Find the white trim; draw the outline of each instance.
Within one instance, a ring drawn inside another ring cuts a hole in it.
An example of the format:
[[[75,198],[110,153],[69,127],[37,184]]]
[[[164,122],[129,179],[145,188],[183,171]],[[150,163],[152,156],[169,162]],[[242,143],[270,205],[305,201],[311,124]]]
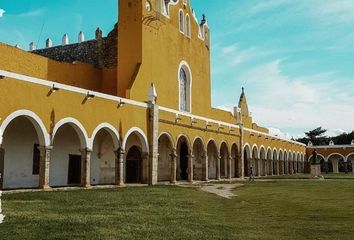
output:
[[[133,128],[129,129],[125,135],[122,146],[125,151],[127,141],[130,135],[135,132],[139,134],[136,135],[139,137],[140,142],[142,146],[141,146],[144,153],[149,153],[148,141],[146,136],[144,132],[144,131],[137,127],[131,127]]]
[[[327,158],[329,161],[330,157],[337,155],[343,158],[344,161],[346,161],[346,157],[339,153],[331,153],[330,156],[329,154]]]
[[[354,156],[354,153],[351,153],[346,156],[347,162],[349,158],[349,157]],[[352,160],[349,161],[354,161],[354,159]],[[353,167],[354,167],[354,166],[353,165]]]
[[[246,148],[248,148],[249,151],[248,152],[249,156],[250,154],[249,158],[252,158],[253,152],[252,154],[252,150],[249,144],[246,142],[243,147],[242,150],[242,155],[243,155]]]
[[[184,9],[179,9],[178,15],[179,25],[179,32],[184,35],[185,33],[185,14],[183,10]],[[181,18],[181,14],[182,12],[182,16]],[[181,24],[181,20],[182,18],[182,22]],[[181,29],[182,26],[182,31]]]
[[[266,154],[267,161],[268,160],[272,160],[273,159],[273,155],[272,157],[273,153],[273,152],[271,148],[269,147],[267,147]],[[268,154],[270,151],[270,159],[268,159]]]
[[[118,103],[121,102],[128,104],[145,108],[148,108],[148,104],[146,103],[124,98],[119,97],[89,90],[59,83],[55,82],[27,76],[6,71],[0,70],[0,75],[14,79],[46,86],[50,88],[54,85],[60,89],[78,93],[86,95],[88,91],[93,94],[97,97],[106,99],[114,101]],[[179,111],[164,107],[159,106],[160,110],[176,114],[193,118],[200,120],[230,127],[230,128],[240,128],[238,125],[199,116],[194,115],[190,113],[186,112]],[[275,136],[265,133],[257,131],[247,128],[243,128],[244,130],[249,132],[258,134],[269,137],[273,139],[277,139],[281,140],[301,146],[305,146],[307,145],[298,142]],[[346,147],[354,147],[353,145],[337,145],[333,146],[326,146],[327,148]],[[191,83],[190,90],[192,90],[192,74],[190,71],[191,77]],[[315,147],[308,147],[311,148],[326,148],[321,146],[317,146]],[[192,94],[190,94],[190,103],[192,103]],[[192,105],[190,108],[192,112]]]
[[[276,157],[275,161],[278,161],[278,154],[279,156],[278,151],[276,148],[273,148],[272,153],[272,159],[274,162],[274,151],[276,154],[275,158]]]
[[[3,135],[7,126],[11,123],[11,121],[18,117],[22,117],[21,116],[25,117],[29,120],[30,120],[36,130],[37,136],[42,146],[49,146],[50,144],[50,138],[46,128],[39,116],[37,115],[33,112],[29,110],[21,109],[23,110],[19,110],[12,113],[8,116],[6,118],[2,123],[0,127],[0,145],[2,144],[3,140]]]
[[[202,137],[196,136],[193,141],[192,145],[192,149],[193,149],[195,142],[199,139],[201,142],[203,146],[203,150],[205,151],[205,144]]]
[[[309,149],[315,149],[330,148],[353,148],[354,150],[354,145],[348,144],[346,145],[333,145],[317,146],[308,146]]]
[[[63,125],[68,124],[73,127],[78,136],[80,140],[81,149],[82,148],[88,148],[90,139],[89,141],[88,135],[86,130],[83,126],[77,119],[70,117],[62,119],[60,121],[56,123],[53,130],[52,139],[52,145],[54,142],[56,133]]]
[[[259,159],[259,150],[257,145],[255,144],[253,144],[251,150],[252,154],[252,158],[254,158],[253,154],[254,156],[253,152],[254,154],[254,149],[256,148],[257,157],[256,155],[257,159]]]
[[[92,133],[91,138],[89,138],[88,148],[91,149],[93,149],[94,141],[97,134],[100,130],[105,129],[111,136],[114,144],[115,150],[119,150],[118,149],[120,145],[119,143],[120,141],[120,136],[118,132],[115,127],[114,127],[110,124],[105,122],[100,124],[99,124]]]
[[[192,111],[192,85],[193,81],[192,72],[190,67],[187,61],[183,60],[182,60],[179,65],[177,74],[178,84],[178,97],[179,101],[178,108],[180,112],[181,110],[180,107],[181,102],[180,93],[181,89],[180,88],[180,72],[182,68],[186,73],[187,75],[187,91],[189,90],[189,94],[187,97],[187,103],[185,104],[188,104],[187,111],[183,111],[181,112],[186,112],[191,113]],[[187,94],[187,92],[185,93]]]
[[[186,13],[185,16],[185,35],[189,38],[191,38],[192,33],[191,28],[191,22],[190,18],[191,19],[188,13]],[[188,22],[187,20],[188,17]]]
[[[163,135],[166,135],[170,142],[173,148],[175,148],[175,144],[172,137],[170,133],[166,132],[161,132],[159,136],[158,137],[159,140]]]
[[[218,145],[215,139],[213,138],[209,138],[208,142],[207,140],[206,150],[207,150],[210,143],[213,142],[214,145],[216,149],[218,154],[220,154],[220,152],[218,148]]]
[[[86,95],[88,92],[91,94],[95,95],[95,97],[102,98],[114,101],[118,103],[123,102],[127,104],[141,107],[148,108],[148,104],[146,103],[140,102],[133,100],[119,97],[102,93],[93,91],[86,89],[72,86],[59,83],[51,81],[41,79],[27,76],[26,75],[18,74],[6,71],[0,70],[0,75],[14,79],[18,80],[32,83],[42,85],[49,87],[48,91],[53,85],[61,90],[65,90],[82,94]]]

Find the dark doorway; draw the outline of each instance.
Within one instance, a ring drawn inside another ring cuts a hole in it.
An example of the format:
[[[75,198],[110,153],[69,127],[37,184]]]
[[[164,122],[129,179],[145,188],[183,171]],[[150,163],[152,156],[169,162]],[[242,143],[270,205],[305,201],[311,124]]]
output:
[[[69,155],[69,161],[68,180],[68,184],[71,185],[79,185],[81,182],[81,155]]]
[[[126,159],[126,183],[140,183],[141,181],[141,165],[142,159],[140,150],[136,146],[132,146],[128,152]]]
[[[249,175],[249,170],[250,172],[249,165],[249,158],[247,152],[247,150],[244,150],[244,176],[248,177]]]
[[[0,190],[3,189],[3,185],[4,173],[4,156],[5,152],[3,148],[0,148]]]
[[[182,142],[180,147],[180,151],[179,155],[180,159],[180,179],[183,180],[188,180],[188,175],[187,171],[188,167],[188,147],[186,143],[184,142]]]

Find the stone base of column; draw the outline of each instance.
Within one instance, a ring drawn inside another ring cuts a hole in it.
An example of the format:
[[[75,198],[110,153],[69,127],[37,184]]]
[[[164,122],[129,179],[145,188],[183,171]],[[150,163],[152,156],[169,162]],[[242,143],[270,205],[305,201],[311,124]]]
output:
[[[324,178],[321,174],[321,165],[319,164],[313,164],[311,165],[311,169],[310,178],[313,179],[324,179]]]

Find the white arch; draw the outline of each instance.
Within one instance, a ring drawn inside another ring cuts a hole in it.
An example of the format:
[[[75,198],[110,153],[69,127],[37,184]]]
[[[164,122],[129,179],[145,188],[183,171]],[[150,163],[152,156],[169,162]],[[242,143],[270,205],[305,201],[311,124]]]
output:
[[[254,154],[254,149],[256,149],[257,154],[256,158],[259,159],[259,150],[257,145],[255,144],[253,144],[251,151],[251,158],[254,158],[253,154],[254,156],[253,152]]]
[[[97,134],[100,130],[105,129],[111,136],[113,140],[114,146],[116,150],[119,148],[120,144],[120,136],[117,130],[110,124],[105,122],[98,125],[93,132],[90,139],[89,138],[88,147],[89,149],[93,149],[93,146],[95,138]]]
[[[284,160],[283,150],[280,148],[278,154],[278,160]]]
[[[273,148],[272,155],[272,160],[274,160],[274,156],[276,161],[278,160],[278,150],[275,148]],[[274,151],[276,155],[275,157],[274,155]]]
[[[196,136],[193,141],[192,146],[193,149],[195,142],[199,139],[201,142],[203,146],[203,150],[206,151],[206,147],[204,141],[202,137]]]
[[[341,154],[339,153],[334,153],[330,154],[327,158],[329,161],[331,157],[335,155],[337,155],[343,158],[344,161],[348,160]]]
[[[351,156],[354,156],[354,153],[351,153],[346,156],[347,162]],[[354,166],[353,165],[353,167],[354,167]]]
[[[263,149],[263,151],[265,160],[267,158],[266,154],[267,156],[267,153],[265,148],[262,144],[260,147],[259,154],[260,159],[262,156],[261,155]]]
[[[89,139],[87,133],[87,132],[83,126],[78,120],[74,118],[68,117],[69,118],[65,118],[56,123],[55,126],[53,130],[52,139],[52,144],[53,144],[55,137],[55,136],[57,132],[63,125],[68,124],[73,127],[78,136],[80,140],[81,148],[85,148],[89,147]]]
[[[145,153],[149,153],[148,141],[146,136],[144,132],[144,131],[137,127],[131,127],[133,128],[129,129],[124,138],[122,146],[124,150],[126,148],[126,144],[129,137],[132,133],[138,133],[137,135],[139,139],[142,146],[142,151]]]
[[[273,160],[273,152],[271,148],[269,147],[268,146],[266,154],[267,156],[268,161],[269,160]],[[268,154],[270,151],[270,157],[268,160]]]
[[[18,117],[22,116],[27,118],[32,123],[35,128],[39,141],[42,146],[50,146],[50,138],[46,128],[39,116],[37,115],[33,112],[32,111],[23,109],[24,110],[19,110],[12,113],[3,121],[0,127],[0,144],[2,144],[3,140],[3,135],[7,127],[11,122],[13,120]]]
[[[326,161],[327,163],[328,159],[327,157],[327,159],[321,154],[317,153],[317,156],[319,156],[323,158],[325,162]],[[312,158],[312,155],[310,155],[308,159],[309,162]]]
[[[172,137],[170,133],[166,132],[161,132],[158,138],[159,139],[163,136],[167,136],[167,137],[169,140],[172,146],[172,148],[175,148],[175,144]]]

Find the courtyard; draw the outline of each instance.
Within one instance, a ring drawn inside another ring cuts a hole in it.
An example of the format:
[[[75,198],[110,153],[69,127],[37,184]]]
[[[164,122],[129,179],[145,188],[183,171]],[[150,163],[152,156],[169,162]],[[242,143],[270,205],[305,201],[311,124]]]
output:
[[[3,209],[6,216],[4,223],[0,225],[0,233],[1,239],[243,239],[352,239],[352,231],[354,227],[353,189],[354,181],[344,175],[332,175],[331,179],[323,181],[317,181],[305,180],[306,175],[297,175],[299,179],[286,181],[268,178],[257,180],[251,183],[236,183],[232,193],[237,196],[230,199],[225,198],[209,193],[201,191],[199,187],[160,186],[152,187],[126,187],[122,188],[41,192],[8,193],[3,196]]]

